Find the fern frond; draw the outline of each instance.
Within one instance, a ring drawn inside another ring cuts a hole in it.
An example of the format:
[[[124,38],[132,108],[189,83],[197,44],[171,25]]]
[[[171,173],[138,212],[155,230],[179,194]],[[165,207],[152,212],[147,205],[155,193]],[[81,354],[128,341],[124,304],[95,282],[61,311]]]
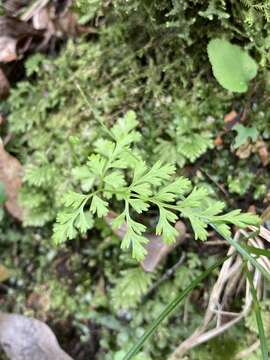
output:
[[[137,304],[141,301],[142,296],[146,293],[150,286],[152,282],[153,278],[153,274],[144,272],[141,268],[131,268],[133,269],[128,269],[121,272],[121,278],[116,281],[115,287],[111,290],[111,295],[113,307],[117,310],[122,309],[130,309],[135,308]]]

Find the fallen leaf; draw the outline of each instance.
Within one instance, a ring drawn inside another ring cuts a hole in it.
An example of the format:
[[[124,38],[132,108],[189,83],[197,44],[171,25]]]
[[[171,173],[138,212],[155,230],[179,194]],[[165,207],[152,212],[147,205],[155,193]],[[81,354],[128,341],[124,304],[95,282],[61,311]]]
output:
[[[255,147],[256,151],[257,151],[263,166],[267,166],[269,162],[269,154],[268,150],[267,145],[263,140],[260,140],[256,142]]]
[[[238,117],[238,113],[234,110],[231,111],[227,114],[224,116],[224,121],[225,123],[229,123],[233,121]]]
[[[7,196],[7,200],[5,206],[9,213],[18,220],[22,221],[23,217],[23,210],[18,203],[18,193],[21,187],[22,183],[23,168],[19,161],[14,157],[5,151],[5,150],[2,142],[0,138],[0,181],[4,183],[5,188],[5,192]]]
[[[216,139],[214,141],[215,146],[219,146],[223,145],[223,141],[221,135],[217,135]]]
[[[72,360],[72,358],[62,350],[52,330],[44,323],[38,320],[26,317],[21,315],[0,313],[0,344],[7,356],[11,360],[20,360],[25,359],[30,360]]]
[[[175,225],[175,227],[178,231],[179,235],[176,240],[174,244],[169,245],[164,242],[160,236],[149,234],[145,234],[149,241],[145,246],[146,251],[147,249],[147,254],[141,264],[142,267],[145,271],[150,272],[154,271],[160,262],[184,240],[186,232],[186,228],[184,222],[178,221]],[[117,229],[113,229],[113,231],[119,238],[123,239],[127,230],[125,222],[121,227]],[[105,219],[109,226],[111,226],[113,221],[118,215],[111,210],[105,218]]]
[[[40,285],[28,296],[27,301],[27,306],[35,311],[40,313],[42,315],[48,312],[50,308],[51,300],[50,295],[51,297],[51,292],[47,285]]]
[[[240,159],[245,159],[249,157],[251,155],[253,148],[252,144],[247,143],[242,145],[237,149],[236,154]]]
[[[8,269],[4,266],[0,264],[0,282],[2,282],[6,280],[10,277],[10,273]]]

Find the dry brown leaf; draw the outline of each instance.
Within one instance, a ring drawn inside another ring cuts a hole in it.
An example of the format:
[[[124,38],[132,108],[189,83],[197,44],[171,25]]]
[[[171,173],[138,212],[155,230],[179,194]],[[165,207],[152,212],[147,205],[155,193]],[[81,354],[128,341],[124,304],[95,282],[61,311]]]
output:
[[[72,358],[62,350],[53,332],[46,324],[38,320],[26,317],[21,315],[0,313],[0,344],[7,356],[11,360],[20,360],[25,359],[30,360],[72,360]]]
[[[8,269],[4,266],[0,264],[0,282],[2,282],[6,280],[10,277],[10,273]]]
[[[225,115],[224,117],[224,121],[225,123],[229,123],[235,120],[235,119],[238,115],[238,113],[234,110],[232,110],[232,111]]]
[[[217,135],[216,139],[214,141],[214,145],[218,147],[222,145],[223,145],[223,141],[221,135]]]
[[[175,226],[175,227],[179,233],[175,243],[170,245],[164,243],[161,237],[156,235],[146,234],[146,237],[150,240],[145,246],[146,251],[147,249],[147,254],[141,264],[142,267],[145,271],[150,272],[154,271],[155,269],[165,257],[179,245],[184,240],[186,233],[186,228],[184,222],[178,221]],[[120,238],[123,239],[127,230],[125,222],[120,228],[112,231]],[[105,219],[107,223],[111,226],[113,221],[117,216],[117,214],[111,211],[110,211]]]
[[[268,150],[267,145],[263,140],[260,140],[256,142],[255,147],[255,151],[257,150],[259,156],[261,160],[263,166],[267,166],[269,162],[269,154]]]
[[[244,159],[248,158],[251,154],[253,150],[253,148],[252,144],[249,143],[241,145],[238,149],[237,148],[236,154],[240,159]]]
[[[23,217],[23,210],[18,203],[18,193],[21,187],[22,183],[23,168],[19,161],[14,157],[5,151],[2,141],[0,139],[0,181],[4,183],[6,195],[7,195],[7,200],[5,206],[9,213],[18,220],[22,221]]]
[[[43,315],[47,313],[49,311],[51,303],[51,292],[46,283],[45,285],[41,285],[36,288],[35,289],[28,297],[27,300],[27,306],[42,315],[42,319],[44,319]]]

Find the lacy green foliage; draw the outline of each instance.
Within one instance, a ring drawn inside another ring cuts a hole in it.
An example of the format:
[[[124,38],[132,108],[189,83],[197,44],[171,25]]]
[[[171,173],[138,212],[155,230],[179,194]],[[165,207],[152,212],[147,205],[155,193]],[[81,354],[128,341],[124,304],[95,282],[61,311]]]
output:
[[[242,227],[251,224],[257,225],[260,221],[257,216],[250,214],[243,214],[238,210],[234,210],[226,214],[222,214],[225,204],[221,202],[211,200],[205,188],[192,188],[189,180],[183,177],[172,179],[176,169],[172,164],[162,164],[159,160],[150,168],[130,147],[140,139],[140,135],[135,129],[138,123],[134,112],[128,112],[125,117],[120,119],[108,132],[110,139],[101,138],[95,144],[95,153],[90,156],[86,165],[77,170],[88,178],[90,192],[86,194],[69,191],[62,199],[66,209],[60,212],[57,217],[57,222],[54,228],[54,241],[57,245],[68,239],[74,239],[78,232],[84,233],[93,226],[93,216],[100,218],[106,216],[109,211],[109,202],[120,201],[124,203],[124,210],[113,222],[113,228],[120,228],[125,222],[127,230],[121,244],[122,249],[132,249],[132,256],[138,260],[142,260],[146,253],[144,246],[149,240],[143,235],[146,231],[146,226],[132,217],[133,212],[140,214],[149,210],[150,206],[157,207],[159,214],[159,220],[156,226],[156,234],[162,236],[165,242],[169,244],[175,241],[177,234],[174,224],[180,216],[189,220],[195,234],[195,239],[206,240],[208,235],[207,228],[209,224],[213,224],[227,237],[230,233],[230,224]],[[132,173],[131,179],[127,179],[125,169],[131,169]]]
[[[144,272],[141,268],[131,268],[121,272],[121,278],[118,278],[116,285],[113,289],[111,293],[112,303],[115,309],[127,309],[136,308],[137,304],[141,301],[142,297],[148,290],[153,278],[153,274]]]
[[[239,343],[241,332],[234,329],[232,329],[230,334],[225,333],[211,340],[204,345],[200,346],[196,351],[192,350],[190,354],[192,359],[193,360],[206,360],[210,359],[223,360],[230,360],[235,359],[235,355],[236,355],[239,349]]]
[[[210,73],[210,69],[200,65],[208,60],[206,50],[209,38],[229,32],[230,36],[246,43],[246,37],[254,39],[248,43],[248,48],[254,52],[261,63],[268,59],[268,45],[265,36],[268,32],[264,19],[259,18],[255,25],[246,25],[243,10],[232,4],[233,13],[237,15],[232,18],[224,1],[181,1],[172,3],[166,0],[149,2],[142,0],[130,2],[117,0],[107,7],[100,4],[105,21],[103,26],[99,27],[97,37],[91,41],[81,40],[75,44],[69,43],[63,53],[55,59],[48,59],[40,55],[32,56],[26,63],[26,73],[34,79],[20,82],[17,87],[13,87],[8,103],[1,103],[0,107],[9,113],[9,127],[14,139],[9,145],[12,152],[18,155],[21,161],[30,172],[48,169],[48,173],[56,173],[49,181],[40,179],[41,184],[32,184],[28,173],[21,198],[27,213],[25,224],[40,226],[52,221],[59,208],[61,194],[72,185],[70,175],[76,164],[85,162],[89,153],[93,150],[93,142],[100,134],[100,128],[96,124],[93,114],[99,111],[105,124],[112,124],[117,117],[128,109],[135,109],[139,119],[143,119],[140,130],[147,138],[140,150],[146,160],[151,162],[155,156],[164,160],[174,161],[181,167],[187,163],[194,162],[212,146],[212,139],[223,124],[223,115],[231,106],[232,97],[206,78]],[[259,131],[266,131],[268,112],[257,111],[256,117],[260,117]],[[76,87],[78,82],[85,93],[89,95],[92,111],[87,109]],[[80,144],[71,146],[67,139],[74,136],[80,137]],[[87,2],[77,2],[76,6],[81,7],[81,15],[87,14],[83,7]],[[240,107],[246,99],[237,99],[237,103]],[[209,115],[216,120],[212,123],[207,120]],[[180,98],[182,108],[176,111]]]
[[[99,8],[98,1],[76,1],[75,5],[82,22],[88,21],[90,13],[90,25],[97,27],[97,34],[68,45],[54,60],[39,56],[30,57],[26,64],[26,71],[29,79],[12,88],[12,94],[7,103],[1,101],[0,108],[9,113],[8,122],[12,137],[9,148],[25,166],[26,176],[21,196],[28,213],[25,225],[38,225],[40,228],[18,228],[5,216],[0,229],[1,263],[14,270],[3,306],[6,311],[29,313],[26,300],[30,291],[49,283],[51,307],[45,314],[55,325],[71,318],[78,339],[92,343],[86,320],[98,328],[92,332],[100,336],[100,350],[91,357],[111,360],[119,349],[128,349],[134,341],[159,314],[167,303],[184,287],[187,281],[200,274],[209,259],[192,254],[188,248],[187,261],[174,276],[159,287],[154,294],[139,303],[139,291],[130,299],[131,309],[125,311],[114,309],[113,301],[120,303],[115,291],[123,281],[122,271],[133,268],[137,263],[131,261],[130,256],[120,251],[119,241],[101,221],[97,220],[88,240],[63,244],[60,252],[50,247],[51,228],[43,225],[53,220],[60,207],[63,194],[72,188],[87,195],[93,186],[87,163],[88,154],[96,151],[94,144],[102,132],[96,121],[97,113],[106,125],[111,125],[129,109],[135,110],[140,121],[138,130],[144,135],[144,141],[136,144],[135,156],[144,158],[149,165],[164,152],[155,149],[166,140],[175,155],[169,157],[181,166],[190,163],[191,159],[176,151],[179,141],[175,133],[184,140],[193,133],[208,141],[207,149],[211,148],[212,140],[223,126],[223,116],[235,106],[236,110],[251,102],[247,95],[233,96],[221,88],[212,77],[206,51],[209,38],[224,36],[240,44],[252,53],[261,66],[269,63],[269,26],[263,13],[252,9],[252,21],[249,20],[251,12],[237,1],[210,0],[185,0],[173,1],[165,0],[103,1]],[[253,155],[247,160],[237,160],[229,150],[233,140],[233,132],[225,136],[226,147],[222,150],[208,153],[202,165],[217,183],[227,186],[241,175],[240,184],[232,188],[241,190],[246,179],[245,193],[252,197],[259,185],[265,187],[260,196],[267,192],[268,173],[264,176],[258,159]],[[143,359],[164,360],[172,350],[201,324],[201,304],[203,293],[201,297],[185,304],[186,320],[182,311],[173,316],[169,332],[166,320],[146,347]],[[259,89],[252,99],[252,106],[248,113],[247,126],[255,126],[266,140],[270,130],[268,95],[259,83],[267,77],[264,72],[255,79]],[[196,349],[191,353],[194,359],[206,360],[219,357],[219,351],[212,352],[214,345],[210,344],[205,350]],[[240,350],[245,349],[257,339],[246,341],[241,326],[238,332]],[[76,87],[78,82],[91,102],[91,110],[87,108]],[[104,198],[116,211],[123,209],[123,201],[115,201],[115,195],[111,199]],[[134,169],[119,169],[128,185],[133,177]],[[180,254],[176,250],[166,261],[166,268],[176,263]],[[93,214],[89,212],[90,200],[86,208],[86,226],[91,226]],[[261,170],[256,176],[256,183],[249,178],[250,169]],[[155,280],[162,276],[166,269],[161,265],[155,274]],[[198,171],[193,179],[198,184],[203,180]],[[142,219],[131,206],[132,219]],[[234,192],[233,199],[237,202],[239,198]],[[32,309],[32,316],[39,315]],[[159,209],[151,204],[151,210]],[[233,177],[227,181],[228,174]]]
[[[256,15],[259,14],[263,14],[263,15],[269,23],[270,19],[270,1],[268,0],[259,1],[255,0],[241,0],[241,1],[249,10],[248,15],[249,15],[248,19],[251,24],[253,24],[256,18]]]
[[[245,172],[236,176],[228,175],[227,181],[229,192],[232,194],[238,194],[242,196],[250,189],[255,180],[255,175],[249,172]]]
[[[214,39],[209,42],[208,47],[208,53],[209,59],[211,63],[214,75],[219,83],[226,89],[237,92],[246,92],[248,88],[248,82],[256,76],[257,72],[257,65],[255,61],[244,51],[238,46],[234,45],[227,41],[223,39]]]
[[[95,18],[99,13],[102,14],[102,5],[103,1],[101,0],[77,0],[73,2],[73,10],[79,14],[79,24],[83,24],[87,23]]]
[[[191,103],[186,104],[184,100],[176,102],[172,107],[172,115],[173,113],[172,121],[169,125],[169,128],[165,130],[169,138],[168,140],[160,139],[159,144],[156,148],[155,151],[161,160],[167,162],[175,162],[181,167],[188,162],[192,163],[196,160],[210,148],[212,147],[212,135],[210,129],[213,125],[212,120],[208,121],[209,117],[209,112],[207,115],[203,114],[202,108],[199,112]],[[200,111],[201,117],[199,114]]]

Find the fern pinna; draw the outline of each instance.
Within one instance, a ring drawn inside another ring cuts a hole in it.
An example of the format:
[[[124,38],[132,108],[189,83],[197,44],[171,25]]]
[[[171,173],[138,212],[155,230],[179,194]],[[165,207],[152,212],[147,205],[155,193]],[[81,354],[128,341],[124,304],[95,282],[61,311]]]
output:
[[[203,187],[196,187],[192,188],[191,183],[187,178],[175,176],[176,169],[173,164],[164,164],[158,161],[151,167],[147,166],[141,157],[132,146],[140,140],[141,136],[136,129],[137,125],[136,114],[130,110],[124,117],[120,119],[111,129],[106,131],[107,137],[99,139],[95,145],[95,151],[89,158],[86,164],[75,169],[76,177],[82,181],[84,193],[71,191],[65,194],[63,198],[65,209],[58,214],[53,236],[54,242],[58,244],[66,240],[75,238],[78,232],[83,233],[94,226],[94,219],[104,217],[108,212],[113,198],[123,204],[122,211],[113,223],[113,227],[118,228],[125,222],[127,226],[127,230],[121,244],[122,249],[132,249],[132,256],[138,260],[142,260],[146,253],[144,245],[149,241],[145,235],[146,227],[143,223],[134,218],[134,213],[140,214],[149,210],[150,206],[158,208],[159,218],[156,228],[156,234],[161,235],[166,243],[174,242],[178,231],[173,227],[179,216],[189,220],[195,235],[195,239],[206,240],[208,235],[207,228],[209,224],[214,225],[216,229],[225,236],[230,235],[230,225],[235,225],[239,227],[244,227],[249,224],[257,225],[259,220],[258,216],[248,213],[241,213],[240,209],[223,214],[224,203],[210,198],[207,190]]]

